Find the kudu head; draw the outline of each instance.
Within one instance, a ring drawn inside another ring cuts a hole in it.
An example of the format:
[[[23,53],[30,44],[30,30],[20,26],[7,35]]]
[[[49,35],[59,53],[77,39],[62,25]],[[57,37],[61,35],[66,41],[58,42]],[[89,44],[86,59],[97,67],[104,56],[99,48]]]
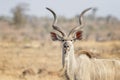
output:
[[[58,34],[54,32],[49,33],[51,34],[51,37],[54,42],[55,41],[61,41],[62,43],[63,55],[62,53],[63,59],[62,58],[63,61],[62,62],[64,67],[64,62],[66,61],[64,61],[68,56],[70,51],[74,50],[73,42],[75,42],[77,40],[81,40],[82,38],[82,30],[81,29],[83,28],[84,24],[82,21],[83,15],[84,13],[91,9],[92,8],[88,8],[86,9],[80,14],[79,19],[79,26],[75,27],[70,31],[68,35],[67,36],[65,32],[63,32],[63,31],[60,27],[56,26],[57,18],[57,17],[54,11],[49,8],[45,8],[48,10],[53,14],[54,18],[52,25],[53,29],[59,32],[61,35]]]

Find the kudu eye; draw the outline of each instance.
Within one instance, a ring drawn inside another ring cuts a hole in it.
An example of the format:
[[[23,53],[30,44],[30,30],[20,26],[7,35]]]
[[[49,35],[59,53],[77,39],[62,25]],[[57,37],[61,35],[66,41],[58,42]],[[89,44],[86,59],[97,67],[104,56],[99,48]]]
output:
[[[64,40],[63,38],[62,42],[66,41]]]
[[[72,42],[74,42],[74,39],[69,40]]]

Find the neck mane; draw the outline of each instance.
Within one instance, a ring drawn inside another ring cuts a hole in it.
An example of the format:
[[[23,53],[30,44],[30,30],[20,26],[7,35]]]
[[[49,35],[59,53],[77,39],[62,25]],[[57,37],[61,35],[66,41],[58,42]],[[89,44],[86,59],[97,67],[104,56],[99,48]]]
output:
[[[67,76],[74,78],[73,77],[75,76],[73,76],[76,70],[75,71],[77,64],[74,52],[74,46],[72,46],[70,50],[70,51],[67,52],[68,56],[67,54],[67,58],[64,58],[67,60],[64,60],[65,62],[63,66],[64,66],[64,69],[67,74]],[[63,54],[64,54],[64,53],[63,52]]]

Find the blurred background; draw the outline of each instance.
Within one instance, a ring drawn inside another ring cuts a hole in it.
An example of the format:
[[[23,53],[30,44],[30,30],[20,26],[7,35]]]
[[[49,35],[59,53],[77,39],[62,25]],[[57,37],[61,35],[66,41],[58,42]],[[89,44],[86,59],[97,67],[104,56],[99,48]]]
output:
[[[62,27],[67,31],[78,25],[78,19],[80,12],[89,7],[91,7],[94,9],[85,14],[85,22],[86,24],[84,28],[85,29],[84,34],[85,32],[84,38],[87,40],[91,39],[93,40],[100,41],[115,40],[119,40],[120,38],[119,33],[120,17],[119,15],[120,11],[118,8],[120,7],[119,2],[120,4],[120,1],[116,0],[117,1],[107,1],[109,0],[101,1],[90,1],[84,0],[86,1],[78,0],[80,1],[66,0],[67,1],[59,0],[52,1],[50,0],[41,0],[37,1],[32,0],[28,1],[20,0],[22,1],[17,0],[11,1],[5,0],[0,2],[1,7],[0,8],[0,40],[11,40],[15,41],[28,40],[48,40],[49,33],[52,29],[51,26],[53,18],[52,14],[48,11],[47,12],[46,7],[48,7],[54,10],[58,16],[58,26]]]
[[[0,54],[0,79],[3,80],[63,80],[59,74],[61,67],[62,69],[61,60],[61,47],[59,42],[53,42],[50,37],[50,32],[53,31],[52,26],[53,16],[47,9],[46,11],[46,7],[48,7],[55,11],[57,15],[58,19],[57,25],[62,28],[67,32],[69,32],[72,28],[77,26],[78,24],[79,26],[78,20],[80,13],[85,9],[90,7],[94,8],[92,10],[88,12],[84,15],[84,19],[85,25],[83,29],[83,40],[81,41],[77,41],[75,44],[75,50],[76,52],[82,49],[83,50],[87,50],[93,52],[97,57],[108,58],[115,58],[119,59],[120,57],[120,8],[119,10],[120,5],[120,1],[118,0],[64,0],[10,0],[0,0]]]

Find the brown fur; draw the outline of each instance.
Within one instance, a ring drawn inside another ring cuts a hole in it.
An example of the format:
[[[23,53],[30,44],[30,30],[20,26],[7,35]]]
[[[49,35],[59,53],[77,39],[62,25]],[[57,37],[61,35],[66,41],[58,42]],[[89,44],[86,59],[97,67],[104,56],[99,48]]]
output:
[[[85,54],[90,58],[96,57],[95,56],[92,52],[83,50],[79,50],[81,51],[76,51],[75,54],[76,56],[80,56],[81,54]]]

